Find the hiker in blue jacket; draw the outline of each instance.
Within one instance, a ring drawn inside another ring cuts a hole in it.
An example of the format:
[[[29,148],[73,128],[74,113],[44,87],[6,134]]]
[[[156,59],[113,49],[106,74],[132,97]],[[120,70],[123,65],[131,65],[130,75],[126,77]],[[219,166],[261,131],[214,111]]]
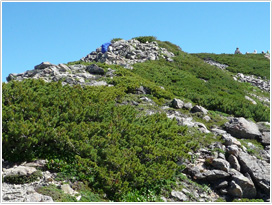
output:
[[[101,48],[102,46],[102,51],[101,49],[102,53],[103,53],[107,52],[108,48],[111,44],[112,43],[107,42],[109,43],[106,43],[102,44]]]

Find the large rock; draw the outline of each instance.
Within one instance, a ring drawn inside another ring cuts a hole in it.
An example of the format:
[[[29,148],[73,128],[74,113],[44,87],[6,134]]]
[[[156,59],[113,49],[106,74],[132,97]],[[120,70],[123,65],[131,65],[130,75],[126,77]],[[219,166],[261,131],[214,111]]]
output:
[[[192,113],[199,112],[204,113],[202,114],[207,115],[208,111],[208,110],[201,106],[197,105],[195,105],[191,110]]]
[[[192,107],[192,103],[188,102],[186,103],[182,106],[186,109],[190,110]]]
[[[225,127],[227,131],[228,132],[233,136],[239,138],[254,139],[258,139],[261,135],[260,130],[259,132],[258,126],[254,123],[245,119],[246,118],[241,117],[239,118],[232,118],[229,122],[225,123]]]
[[[233,144],[233,145],[228,146],[226,149],[227,153],[230,154],[231,154],[237,157],[239,154],[241,150],[237,147],[239,146]]]
[[[241,188],[242,192],[242,197],[245,198],[255,198],[257,193],[256,189],[254,184],[250,178],[246,177],[242,174],[236,170],[232,169],[231,168],[230,172],[232,176],[232,180]]]
[[[261,143],[265,146],[268,145],[270,145],[270,132],[263,132],[260,138]]]
[[[34,194],[26,195],[23,201],[24,202],[48,202],[46,203],[54,202],[52,198],[52,197],[39,194],[40,193],[32,193]]]
[[[178,199],[180,201],[187,201],[188,199],[188,198],[183,192],[173,191],[175,190],[171,191],[171,196]]]
[[[86,70],[90,73],[93,74],[104,75],[105,73],[104,69],[100,67],[95,64],[94,64],[87,66]]]
[[[230,176],[231,175],[226,172],[221,170],[208,170],[204,172],[203,175],[206,180],[210,181],[219,180],[217,179],[222,179],[226,178]]]
[[[238,160],[234,155],[230,154],[228,158],[228,162],[230,163],[231,168],[236,169],[234,170],[240,171],[241,168]]]
[[[261,133],[262,132],[270,132],[270,123],[268,122],[258,122],[256,123]]]
[[[36,171],[37,171],[36,168],[32,167],[22,166],[18,166],[18,167],[6,169],[4,173],[6,176],[13,175],[30,175]]]
[[[224,141],[224,143],[226,146],[235,145],[240,147],[241,145],[240,141],[238,141],[234,136],[233,138],[230,134],[226,133],[228,134],[224,134],[223,133],[222,138]]]
[[[231,181],[230,186],[228,190],[228,194],[232,196],[242,198],[243,192],[240,186],[236,183],[234,182],[236,181]]]
[[[34,69],[44,69],[51,66],[55,66],[49,62],[43,62],[40,64],[35,66]]]
[[[211,164],[214,168],[225,171],[226,172],[228,172],[230,167],[230,166],[229,162],[223,159],[217,158],[218,159],[213,159]]]
[[[240,152],[238,159],[240,163],[241,167],[241,171],[244,173],[248,172],[256,186],[257,186],[261,189],[267,194],[271,193],[270,192],[270,164],[265,161],[260,160],[244,152]]]
[[[183,107],[184,103],[182,100],[178,99],[176,99],[176,98],[172,100],[171,104],[173,108],[177,109],[181,109]]]
[[[140,88],[136,88],[135,94],[151,94],[151,90],[149,88],[142,86],[138,87]]]

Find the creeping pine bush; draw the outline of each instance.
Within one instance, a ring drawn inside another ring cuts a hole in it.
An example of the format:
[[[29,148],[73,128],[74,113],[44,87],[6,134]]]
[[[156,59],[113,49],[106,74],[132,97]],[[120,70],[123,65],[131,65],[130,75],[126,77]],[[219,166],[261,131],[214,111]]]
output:
[[[180,159],[189,158],[188,152],[192,149],[197,149],[197,140],[192,136],[188,135],[185,127],[178,126],[176,121],[169,120],[165,114],[157,114],[150,116],[137,116],[136,110],[128,105],[117,105],[115,100],[125,95],[124,90],[113,87],[98,87],[62,86],[60,82],[45,83],[41,80],[28,79],[21,82],[13,81],[3,85],[3,157],[10,161],[28,161],[39,158],[49,159],[48,168],[63,173],[67,176],[74,176],[77,180],[81,180],[100,193],[106,193],[110,200],[120,201],[123,195],[129,192],[134,193],[143,188],[150,189],[163,180],[172,178],[182,168],[176,164]]]
[[[147,41],[150,42],[156,41],[157,38],[153,36],[141,36],[133,38],[134,39],[135,39],[141,42],[142,43],[146,43]]]
[[[123,40],[122,38],[113,38],[111,41],[111,43],[118,42],[116,41]]]

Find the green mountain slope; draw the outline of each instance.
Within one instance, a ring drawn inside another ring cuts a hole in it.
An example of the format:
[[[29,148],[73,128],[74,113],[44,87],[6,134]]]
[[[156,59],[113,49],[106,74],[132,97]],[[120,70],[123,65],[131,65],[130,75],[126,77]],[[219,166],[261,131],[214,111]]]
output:
[[[213,126],[221,126],[227,119],[221,116],[232,116],[250,118],[256,121],[270,121],[270,109],[255,97],[256,105],[244,98],[250,93],[269,98],[269,93],[254,87],[247,83],[241,83],[233,79],[234,74],[238,72],[257,75],[269,79],[269,61],[260,55],[251,55],[247,57],[238,55],[192,54],[185,53],[177,46],[169,42],[157,41],[158,45],[176,54],[172,62],[163,59],[134,64],[134,69],[129,70],[117,65],[110,65],[103,63],[95,63],[104,70],[110,68],[115,70],[113,77],[102,76],[101,79],[114,86],[79,86],[62,85],[61,81],[47,83],[40,79],[29,79],[21,81],[12,80],[8,83],[3,83],[2,104],[2,134],[3,159],[13,162],[31,161],[37,159],[48,159],[47,169],[63,174],[67,179],[82,181],[89,187],[90,191],[100,195],[106,194],[106,199],[116,201],[126,201],[138,199],[142,197],[141,201],[155,201],[159,200],[158,196],[164,191],[175,187],[175,181],[185,167],[184,162],[193,159],[191,154],[213,142],[220,142],[219,138],[210,133],[202,133],[197,129],[179,125],[175,119],[169,119],[162,107],[170,105],[173,98],[178,98],[191,103],[203,106],[209,110],[210,122],[206,122],[198,115],[190,114],[188,110],[180,109],[182,113],[187,114],[202,122],[209,128]],[[203,62],[204,57],[229,65],[228,70],[222,70]],[[68,66],[81,64],[90,65],[95,62],[76,61],[67,63]],[[137,89],[141,86],[149,91],[145,94],[137,94]],[[144,97],[151,99],[151,103],[144,103]],[[145,114],[149,110],[153,110],[155,114]]]

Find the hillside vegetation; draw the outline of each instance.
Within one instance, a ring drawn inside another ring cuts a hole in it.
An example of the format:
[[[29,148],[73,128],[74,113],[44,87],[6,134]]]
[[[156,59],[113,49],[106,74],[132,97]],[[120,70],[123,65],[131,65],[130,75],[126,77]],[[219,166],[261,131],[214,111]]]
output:
[[[162,191],[175,187],[175,179],[185,167],[184,162],[193,160],[190,154],[214,142],[220,141],[218,137],[200,132],[196,129],[178,125],[177,121],[169,119],[164,112],[159,111],[151,115],[142,114],[137,107],[123,103],[125,100],[132,101],[136,95],[135,90],[141,86],[149,89],[150,93],[140,95],[149,97],[156,105],[152,107],[159,110],[159,106],[168,105],[173,98],[178,98],[207,108],[213,118],[213,123],[223,123],[218,117],[223,115],[249,118],[256,121],[270,121],[270,109],[256,98],[257,105],[253,104],[244,97],[254,89],[248,83],[241,83],[233,80],[233,74],[240,72],[269,78],[269,61],[260,55],[244,55],[188,54],[172,43],[155,40],[159,45],[174,53],[173,62],[163,59],[134,64],[132,70],[126,69],[118,65],[108,65],[104,63],[95,63],[106,71],[109,67],[115,70],[113,78],[101,77],[113,87],[101,86],[73,86],[67,85],[63,86],[61,81],[47,83],[40,79],[29,79],[21,81],[12,80],[8,83],[3,83],[2,102],[2,153],[4,159],[13,162],[32,161],[36,159],[48,159],[47,169],[57,172],[69,180],[78,180],[83,182],[91,192],[97,194],[101,197],[106,194],[106,200],[119,201],[161,201],[158,197]],[[228,70],[221,70],[204,62],[205,58],[229,65]],[[66,64],[69,66],[78,64],[90,65],[94,62],[75,61]],[[208,128],[212,124],[203,121]],[[262,92],[256,88],[258,93]]]

